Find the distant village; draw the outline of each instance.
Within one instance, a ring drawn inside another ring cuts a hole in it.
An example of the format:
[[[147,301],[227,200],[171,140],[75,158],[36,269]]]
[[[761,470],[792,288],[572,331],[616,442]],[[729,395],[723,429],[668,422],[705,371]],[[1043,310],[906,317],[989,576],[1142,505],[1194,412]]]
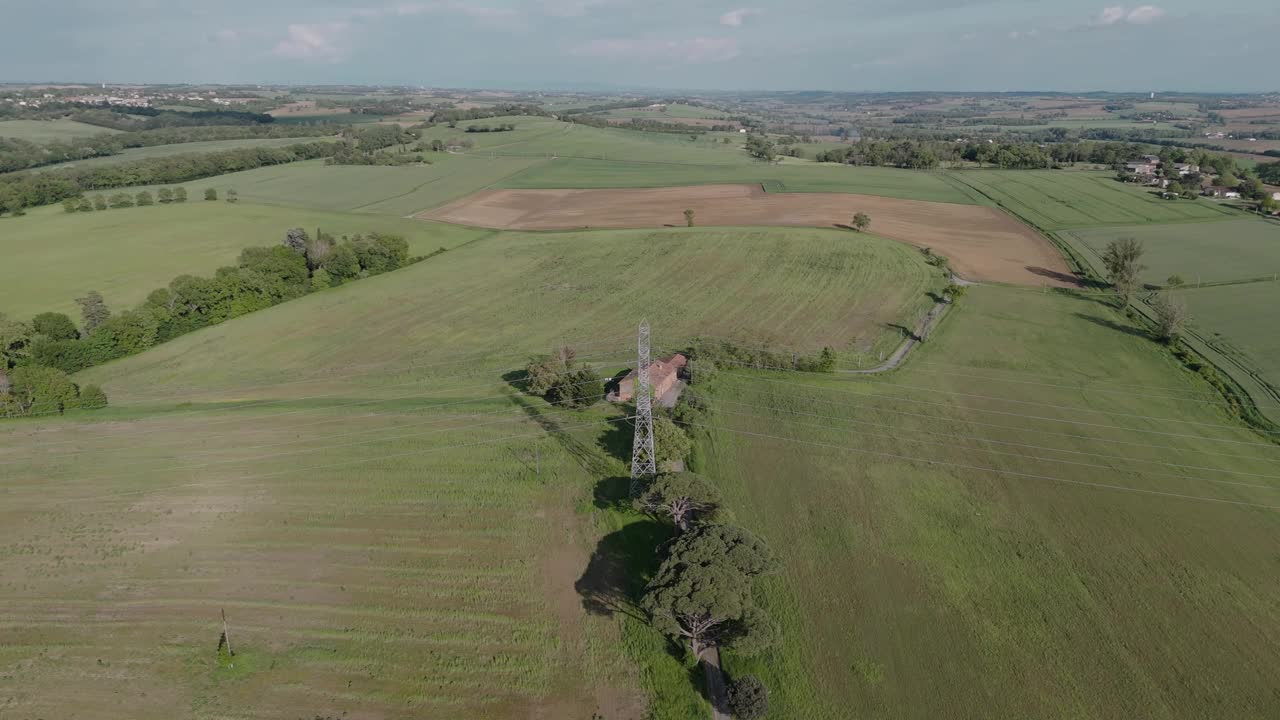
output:
[[[109,92],[107,86],[103,85],[100,92],[94,93],[74,94],[43,92],[19,93],[3,98],[3,102],[33,109],[39,108],[48,103],[77,103],[91,105],[148,108],[158,104],[171,104],[183,102],[199,102],[225,106],[242,105],[263,99],[259,97],[219,97],[216,91],[174,93],[154,92],[145,92],[116,88]]]

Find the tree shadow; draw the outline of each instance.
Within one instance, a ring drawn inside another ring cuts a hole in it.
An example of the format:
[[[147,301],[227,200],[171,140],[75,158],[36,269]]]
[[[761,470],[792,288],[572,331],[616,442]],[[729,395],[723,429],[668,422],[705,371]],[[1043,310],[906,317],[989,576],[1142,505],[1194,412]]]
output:
[[[1125,325],[1110,319],[1098,317],[1097,316],[1076,312],[1074,316],[1100,326],[1127,334],[1132,336],[1150,339],[1150,334],[1144,330],[1129,325]]]
[[[1105,284],[1073,274],[1061,272],[1037,266],[1024,266],[1024,269],[1033,274],[1067,284],[1076,288],[1101,289],[1107,287]]]
[[[934,303],[940,303],[944,302],[945,298],[940,294],[936,292],[931,290],[926,292],[926,296],[930,298]]]
[[[909,338],[918,342],[920,339],[914,331],[902,325],[894,323],[885,323],[884,327],[897,330],[901,332],[904,338]]]
[[[601,447],[608,455],[625,463],[631,461],[634,438],[634,427],[631,421],[620,419],[611,423],[600,438],[599,443]]]
[[[600,539],[582,575],[575,583],[575,588],[582,599],[584,609],[591,614],[607,616],[621,614],[648,622],[639,608],[639,600],[647,584],[660,565],[661,549],[672,537],[671,526],[647,518],[632,522]],[[610,483],[612,478],[601,482]]]

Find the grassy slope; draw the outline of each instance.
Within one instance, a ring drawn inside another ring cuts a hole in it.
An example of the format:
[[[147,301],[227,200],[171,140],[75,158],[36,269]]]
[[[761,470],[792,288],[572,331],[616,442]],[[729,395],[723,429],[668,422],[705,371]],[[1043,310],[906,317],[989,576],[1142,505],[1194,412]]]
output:
[[[1154,196],[1149,189],[1120,183],[1107,173],[1011,170],[952,171],[949,177],[980,191],[1007,209],[1046,231],[1105,225],[1167,223],[1195,220],[1219,220],[1240,217],[1238,213],[1204,200],[1188,201],[1167,201]]]
[[[314,137],[297,137],[293,138],[259,138],[209,141],[173,144],[138,148],[129,148],[116,155],[80,160],[42,167],[40,170],[55,169],[69,167],[89,167],[113,164],[121,162],[170,156],[176,154],[201,153],[244,148],[272,148],[319,141],[330,141],[330,138]]]
[[[1095,262],[1110,241],[1123,237],[1136,237],[1144,243],[1146,250],[1143,260],[1147,267],[1142,277],[1145,282],[1161,284],[1173,274],[1179,274],[1190,283],[1248,279],[1280,272],[1280,225],[1254,218],[1202,223],[1160,224],[1083,229],[1064,232],[1064,238],[1092,252]]]
[[[500,375],[532,353],[569,341],[612,374],[633,354],[633,329],[643,308],[660,344],[695,333],[767,333],[806,348],[879,331],[882,321],[906,322],[893,303],[913,304],[932,276],[916,252],[892,242],[825,231],[680,231],[505,235],[488,238],[412,267],[246,316],[86,373],[79,380],[103,382],[116,405],[95,417],[128,422],[89,425],[72,417],[1,426],[0,583],[9,628],[0,662],[15,670],[18,714],[54,717],[88,710],[105,697],[127,699],[130,718],[224,716],[251,705],[257,718],[370,713],[386,717],[530,717],[589,717],[594,706],[571,704],[585,686],[622,687],[638,681],[620,658],[614,623],[583,613],[574,587],[589,558],[576,520],[557,516],[603,477],[624,472],[629,435],[600,425],[550,437],[527,421]],[[643,684],[676,688],[678,707],[700,707],[685,674],[657,639],[631,624],[625,641],[646,658]],[[236,672],[212,666],[220,607],[226,607],[239,651]],[[566,427],[618,415],[604,408],[552,418]],[[234,411],[213,403],[233,400],[273,403]],[[74,698],[58,692],[69,676],[77,679]]]
[[[79,315],[73,299],[94,288],[102,292],[109,306],[118,309],[138,303],[151,291],[181,274],[211,274],[217,267],[233,263],[243,247],[278,244],[289,227],[301,226],[314,233],[317,227],[336,236],[376,230],[401,234],[410,242],[412,253],[424,254],[441,247],[452,247],[487,233],[467,228],[396,218],[259,205],[243,202],[235,204],[199,201],[198,185],[186,185],[192,198],[187,203],[67,214],[59,207],[36,210],[21,218],[4,219],[0,250],[6,261],[0,265],[0,311],[21,318],[49,310]]]
[[[1270,510],[1097,487],[1094,483],[1280,507],[1280,448],[1238,428],[1210,403],[1205,386],[1177,367],[1151,341],[1133,336],[1110,310],[1086,299],[977,287],[902,373],[872,382],[790,374],[748,378],[724,374],[716,387],[718,427],[834,446],[828,448],[714,429],[701,469],[720,483],[740,520],[764,534],[783,555],[785,572],[766,592],[766,600],[783,625],[784,645],[761,663],[730,660],[730,669],[760,671],[774,688],[773,718],[918,717],[1265,718],[1280,710],[1270,669],[1280,663],[1280,577],[1273,570],[1280,513]],[[838,449],[849,448],[1060,478],[1063,482],[928,464]],[[947,434],[1042,446],[1051,450],[957,439]],[[1208,470],[1156,466],[1155,462],[1186,463]]]
[[[0,137],[13,137],[37,143],[46,143],[73,138],[86,137],[99,134],[112,134],[118,132],[112,129],[66,120],[41,121],[37,120],[9,120],[0,122]]]

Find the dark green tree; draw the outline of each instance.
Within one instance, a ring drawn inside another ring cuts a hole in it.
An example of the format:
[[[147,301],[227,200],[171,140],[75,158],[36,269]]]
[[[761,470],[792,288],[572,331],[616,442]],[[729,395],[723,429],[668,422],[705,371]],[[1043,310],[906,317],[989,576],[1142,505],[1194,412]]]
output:
[[[187,190],[183,186],[179,186],[173,189],[173,201],[179,203],[187,202],[188,196]]]
[[[692,442],[687,434],[665,414],[655,414],[653,418],[653,429],[656,455],[655,459],[660,470],[665,470],[685,461],[692,450]]]
[[[204,192],[204,199],[207,201],[216,201],[218,198],[216,189],[212,188],[206,188]]]
[[[134,197],[127,193],[121,192],[112,195],[109,200],[110,207],[115,208],[125,208],[134,206]]]
[[[173,200],[173,190],[167,187],[162,187],[157,192],[157,198],[159,203],[164,204],[170,204]]]
[[[32,320],[32,329],[35,334],[42,335],[55,340],[74,340],[79,338],[79,332],[71,318],[62,313],[46,312],[36,315]]]
[[[73,213],[77,211],[79,203],[78,198],[68,198],[62,201],[62,205],[65,213]]]
[[[108,399],[104,391],[97,385],[86,385],[80,389],[78,401],[78,406],[82,409],[90,410],[102,408],[108,406]]]
[[[149,206],[154,204],[153,197],[149,191],[141,191],[136,194],[136,206]]]
[[[1109,242],[1103,254],[1102,259],[1110,280],[1117,294],[1122,309],[1128,306],[1140,283],[1139,276],[1144,267],[1140,261],[1144,251],[1143,243],[1133,237],[1123,237]]]
[[[98,194],[93,197],[93,203],[94,209],[100,211],[108,209],[108,203],[106,198],[102,194]]]
[[[759,720],[765,717],[768,711],[768,689],[759,678],[753,675],[746,675],[732,680],[727,690],[728,708],[731,716],[739,720]]]
[[[694,209],[686,209],[683,214],[685,218],[687,227],[694,227],[695,213]]]
[[[637,510],[671,521],[679,534],[683,534],[699,521],[713,516],[722,504],[720,492],[701,476],[691,472],[678,472],[658,475],[633,503]]]
[[[852,225],[857,231],[861,232],[867,230],[871,224],[871,218],[865,212],[857,212],[852,219]]]

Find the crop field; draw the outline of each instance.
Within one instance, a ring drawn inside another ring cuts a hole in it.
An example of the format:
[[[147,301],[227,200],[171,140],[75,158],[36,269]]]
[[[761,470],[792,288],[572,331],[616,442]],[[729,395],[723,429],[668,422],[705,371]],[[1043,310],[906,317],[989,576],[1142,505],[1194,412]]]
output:
[[[0,426],[0,577],[4,713],[22,717],[65,717],[123,703],[131,718],[214,717],[555,718],[643,716],[645,673],[623,656],[614,620],[585,612],[578,591],[597,531],[573,506],[589,506],[595,482],[622,473],[629,440],[620,409],[561,410],[518,394],[503,377],[531,354],[567,341],[608,374],[625,367],[633,351],[636,306],[647,307],[660,344],[700,333],[773,339],[800,348],[898,338],[884,323],[913,323],[939,279],[909,247],[870,238],[853,245],[838,233],[819,231],[680,231],[497,235],[399,271],[257,312],[81,374],[80,382],[103,382],[114,405],[93,418],[38,419]],[[230,624],[235,659],[214,659],[223,609]],[[678,661],[659,651],[652,660],[667,677],[686,674]]]
[[[1258,369],[1267,383],[1276,388],[1280,388],[1280,335],[1269,326],[1276,308],[1280,306],[1280,283],[1272,281],[1187,289],[1180,294],[1189,307],[1192,324],[1199,329],[1204,337],[1222,349],[1243,355],[1249,365]]]
[[[37,120],[0,120],[0,137],[11,137],[41,144],[101,134],[115,134],[117,130],[66,120],[41,121]]]
[[[560,158],[537,165],[497,183],[495,187],[513,189],[598,188],[646,188],[712,184],[761,183],[771,192],[842,192],[938,202],[969,204],[992,204],[973,189],[963,185],[953,185],[941,174],[875,167],[859,167],[801,162],[770,165],[757,161],[739,166],[704,165],[652,162],[621,162],[568,158]]]
[[[1105,225],[1178,222],[1190,220],[1212,220],[1239,216],[1236,212],[1206,200],[1162,200],[1148,189],[1120,183],[1107,173],[1065,172],[1049,170],[1037,171],[976,170],[950,172],[948,177],[981,193],[1008,210],[1046,231]]]
[[[726,144],[713,137],[687,135],[682,133],[649,133],[632,130],[603,128],[554,122],[560,128],[560,132],[531,131],[528,141],[506,144],[493,152],[505,156],[572,158],[602,160],[612,162],[661,162],[694,165],[722,165],[746,167],[755,163],[737,143]],[[503,143],[500,136],[517,134],[525,119],[512,119],[518,129],[512,133],[491,133],[493,139],[486,142]],[[540,128],[546,124],[545,120],[532,127]],[[459,122],[460,127],[465,127],[469,122]],[[478,125],[493,121],[475,121]],[[465,134],[472,137],[484,134]]]
[[[242,201],[325,210],[347,211],[368,214],[405,216],[443,204],[496,183],[508,176],[536,164],[537,160],[518,158],[483,158],[430,153],[431,165],[394,167],[378,166],[325,166],[322,161],[306,161],[266,167],[194,181],[189,184],[189,189],[215,188],[221,193],[228,189],[236,189]]]
[[[150,291],[165,285],[180,274],[211,274],[217,267],[233,264],[243,247],[278,244],[289,227],[303,226],[313,233],[318,228],[336,236],[374,230],[404,235],[414,254],[425,254],[441,247],[450,248],[487,233],[460,227],[389,217],[267,206],[242,202],[235,204],[201,201],[197,185],[187,185],[191,199],[187,203],[68,214],[57,208],[47,208],[4,221],[5,232],[0,237],[0,312],[22,319],[43,311],[61,311],[78,318],[79,311],[73,300],[89,290],[98,289],[112,308],[122,309],[142,301]]]
[[[1109,242],[1122,237],[1133,237],[1142,241],[1146,249],[1142,262],[1147,266],[1141,277],[1146,283],[1161,284],[1172,275],[1180,275],[1187,283],[1210,282],[1255,278],[1280,273],[1280,224],[1254,218],[1209,222],[1110,227],[1064,231],[1062,236],[1089,254],[1096,267],[1101,268],[1100,256]]]
[[[201,153],[246,148],[268,148],[281,147],[303,143],[331,141],[331,138],[255,138],[171,144],[139,148],[128,148],[117,154],[45,166],[39,169],[44,170],[72,167],[89,167],[189,153]]]
[[[902,372],[867,380],[798,373],[722,372],[711,386],[715,409],[695,468],[720,484],[739,521],[761,533],[782,555],[784,573],[767,588],[766,600],[786,642],[760,659],[727,658],[728,670],[760,673],[772,690],[770,718],[816,720],[861,717],[1269,718],[1280,712],[1272,669],[1280,662],[1280,577],[1273,570],[1280,519],[1280,446],[1237,426],[1198,377],[1177,368],[1157,345],[1129,330],[1124,319],[1090,299],[985,286],[974,288]]]
[[[855,211],[868,213],[874,233],[935,251],[949,258],[954,269],[965,279],[1035,285],[1075,286],[1070,270],[1056,248],[1030,228],[996,208],[838,193],[766,193],[757,185],[708,185],[657,189],[554,190],[485,190],[425,214],[424,218],[489,228],[542,230],[592,228],[627,228],[684,225],[684,209],[694,210],[698,226],[766,226],[847,227]]]

